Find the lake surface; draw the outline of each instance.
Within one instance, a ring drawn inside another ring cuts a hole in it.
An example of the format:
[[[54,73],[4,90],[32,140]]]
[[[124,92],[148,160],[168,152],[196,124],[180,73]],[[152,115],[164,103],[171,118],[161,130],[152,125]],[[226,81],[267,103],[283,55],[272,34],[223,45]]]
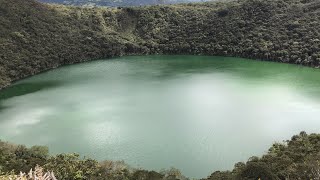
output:
[[[302,131],[320,133],[320,70],[292,65],[233,58],[198,56],[135,56],[103,60],[63,67],[18,82],[9,88],[0,92],[0,139],[28,145],[47,145],[53,154],[57,153],[76,152],[95,159],[123,160],[131,166],[155,170],[173,167],[180,169],[182,173],[190,177],[205,177],[216,170],[231,169],[236,162],[243,161],[254,155],[259,156],[266,152],[272,143],[288,139]]]

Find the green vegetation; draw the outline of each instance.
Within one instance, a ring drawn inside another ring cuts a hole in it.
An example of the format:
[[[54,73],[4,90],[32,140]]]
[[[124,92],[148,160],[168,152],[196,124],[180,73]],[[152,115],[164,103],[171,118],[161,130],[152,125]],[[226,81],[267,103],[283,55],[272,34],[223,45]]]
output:
[[[287,141],[283,144],[279,143],[275,143],[269,150],[267,154],[263,155],[261,158],[255,157],[250,158],[246,163],[237,163],[232,171],[220,172],[215,172],[207,179],[212,180],[224,179],[229,180],[237,179],[254,180],[259,178],[263,179],[274,180],[299,179],[306,179],[315,180],[320,178],[320,134],[311,134],[309,135],[302,131],[300,134],[292,137],[290,141]]]
[[[43,2],[54,3],[59,3],[67,5],[86,6],[122,6],[120,7],[129,6],[151,5],[160,4],[167,4],[182,3],[195,2],[204,1],[202,0],[39,0]]]
[[[319,67],[320,55],[320,2],[316,0],[242,0],[223,2],[211,2],[194,4],[164,5],[145,7],[111,8],[84,8],[42,4],[32,0],[0,0],[0,88],[6,87],[13,81],[66,64],[71,64],[90,60],[124,55],[147,54],[196,54],[234,56],[299,64],[315,67]]]
[[[47,171],[54,172],[54,176],[58,179],[69,180],[75,179],[80,180],[80,179],[101,180],[144,180],[148,179],[157,180],[165,180],[186,179],[179,171],[173,168],[169,170],[160,172],[150,171],[138,169],[133,169],[121,161],[117,162],[109,161],[98,162],[94,160],[82,158],[77,154],[62,154],[54,156],[49,155],[47,147],[39,146],[35,146],[28,148],[22,145],[16,145],[0,141],[0,179],[4,177],[19,173],[20,172],[29,172],[30,170],[38,165],[42,167]]]
[[[58,179],[98,179],[119,180],[127,179],[138,180],[159,180],[163,179],[167,180],[186,179],[179,171],[175,169],[159,172],[136,169],[131,168],[123,162],[116,162],[108,161],[98,162],[94,160],[81,158],[76,154],[62,154],[51,157],[48,153],[48,148],[40,146],[35,146],[30,148],[20,145],[15,145],[3,142],[0,142],[0,174],[4,174],[2,177],[6,175],[15,174],[21,171],[26,172],[38,165],[42,166],[46,172],[54,172],[54,176]],[[320,178],[320,134],[308,134],[303,132],[292,137],[292,139],[283,143],[276,143],[269,149],[268,153],[260,157],[252,157],[245,163],[240,162],[236,164],[233,170],[223,172],[217,171],[207,178],[207,180],[255,180],[260,178],[270,180],[301,179],[313,179],[315,180]]]

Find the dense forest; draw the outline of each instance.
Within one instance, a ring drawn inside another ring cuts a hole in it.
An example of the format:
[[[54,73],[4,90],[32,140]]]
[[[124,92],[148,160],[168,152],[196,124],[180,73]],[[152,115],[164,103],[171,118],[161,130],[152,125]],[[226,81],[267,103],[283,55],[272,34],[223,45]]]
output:
[[[191,4],[171,5],[162,5],[143,7],[111,8],[84,8],[59,5],[42,4],[34,0],[0,0],[0,88],[8,86],[11,82],[37,73],[64,65],[97,59],[117,56],[141,54],[180,54],[233,56],[298,64],[315,67],[319,67],[320,55],[320,2],[316,0],[242,0],[223,2],[211,2]]]
[[[40,0],[41,2],[54,3],[69,5],[84,6],[110,6],[115,7],[122,6],[120,7],[129,6],[142,6],[147,5],[166,4],[184,3],[193,2],[197,2],[206,1],[204,0]]]
[[[123,162],[116,162],[108,161],[98,162],[94,160],[82,158],[77,154],[62,154],[54,156],[50,156],[48,152],[48,148],[41,146],[35,146],[28,148],[22,145],[16,145],[0,141],[0,179],[7,180],[10,176],[12,177],[21,171],[26,172],[38,165],[42,167],[44,172],[48,171],[53,172],[56,179],[80,179],[101,180],[105,179],[112,180],[186,180],[187,178],[182,175],[177,169],[172,169],[160,172],[131,168]],[[301,180],[311,179],[315,180],[320,178],[320,134],[307,134],[302,131],[299,135],[295,135],[289,140],[283,143],[276,143],[272,145],[266,154],[261,157],[252,157],[245,163],[242,162],[236,163],[232,171],[217,171],[213,173],[208,177],[202,180],[258,180],[256,179],[274,180],[303,179]]]

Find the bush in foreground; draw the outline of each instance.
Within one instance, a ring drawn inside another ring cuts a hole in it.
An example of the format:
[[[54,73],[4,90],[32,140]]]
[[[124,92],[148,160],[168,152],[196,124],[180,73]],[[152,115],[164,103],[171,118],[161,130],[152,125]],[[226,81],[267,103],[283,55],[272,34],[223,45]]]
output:
[[[255,180],[260,178],[270,180],[280,180],[297,179],[295,180],[304,179],[313,180],[320,179],[320,134],[311,134],[309,135],[302,131],[299,135],[295,135],[289,140],[283,143],[277,143],[273,144],[268,151],[269,152],[261,157],[252,157],[245,163],[237,163],[232,171],[218,172],[213,173],[208,179],[213,180],[220,179],[233,180],[231,179],[248,180]]]
[[[29,172],[31,168],[36,167],[36,170],[30,172],[41,172],[43,177],[44,175],[61,180],[85,180],[87,179],[98,180],[182,180],[187,179],[176,169],[172,168],[171,170],[159,172],[131,168],[122,161],[117,162],[111,161],[105,161],[101,162],[91,159],[83,159],[77,154],[62,154],[54,156],[49,156],[47,147],[35,146],[30,148],[20,145],[16,145],[0,141],[0,175],[0,180],[4,179],[17,178],[20,172]],[[295,135],[289,140],[282,143],[276,143],[272,145],[266,154],[261,157],[251,157],[246,163],[240,162],[235,164],[234,169],[230,171],[216,171],[209,176],[206,180],[255,180],[260,179],[265,180],[309,179],[315,180],[320,178],[320,134],[307,134],[302,131],[299,135]],[[30,173],[20,175],[27,178]],[[202,167],[193,167],[197,169]]]

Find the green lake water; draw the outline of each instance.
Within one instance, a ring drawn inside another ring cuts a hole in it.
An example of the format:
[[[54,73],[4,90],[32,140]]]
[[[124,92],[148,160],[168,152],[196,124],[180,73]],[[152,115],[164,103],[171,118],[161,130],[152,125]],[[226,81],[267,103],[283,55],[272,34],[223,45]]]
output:
[[[293,65],[233,58],[201,56],[132,56],[91,62],[62,67],[18,82],[12,86],[0,92],[0,140],[29,145],[45,145],[49,147],[52,154],[60,153],[77,152],[84,156],[104,160],[122,160],[134,167],[156,170],[166,169],[173,167],[180,169],[184,175],[197,178],[205,177],[214,171],[231,169],[236,162],[243,161],[254,155],[259,156],[266,152],[272,143],[288,139],[301,131],[320,133],[320,70]]]

